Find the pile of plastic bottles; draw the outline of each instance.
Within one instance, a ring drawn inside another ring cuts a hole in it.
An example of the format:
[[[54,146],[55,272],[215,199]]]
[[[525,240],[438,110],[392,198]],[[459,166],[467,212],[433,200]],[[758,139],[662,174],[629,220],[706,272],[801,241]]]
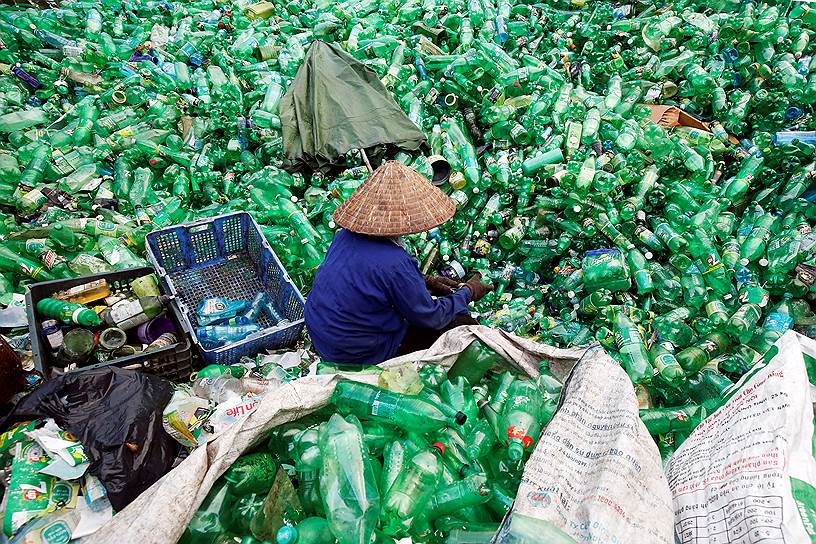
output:
[[[196,329],[196,335],[205,347],[212,348],[240,340],[253,333],[261,330],[261,326],[256,322],[264,312],[270,320],[274,327],[286,327],[290,322],[283,317],[265,293],[258,293],[251,301],[233,300],[220,297],[203,299],[198,305],[196,315],[197,321],[199,325]]]
[[[210,542],[218,538],[244,537],[281,544],[326,544],[392,543],[409,535],[413,542],[439,542],[454,530],[458,536],[446,543],[488,542],[512,504],[527,456],[532,451],[542,428],[552,418],[562,387],[543,362],[538,380],[523,379],[508,372],[485,374],[500,357],[477,341],[465,351],[448,374],[443,367],[432,365],[419,370],[386,371],[380,378],[381,387],[350,381],[339,381],[330,405],[316,414],[275,429],[264,445],[239,458],[219,481],[192,520],[180,542],[188,544]],[[552,543],[560,543],[563,535],[552,527]]]
[[[484,271],[498,288],[477,307],[485,323],[561,345],[603,342],[658,405],[677,406],[697,399],[690,385],[712,370],[719,387],[742,375],[788,328],[814,335],[813,295],[816,265],[813,105],[816,99],[812,36],[816,14],[807,2],[761,3],[730,0],[681,0],[671,3],[556,2],[533,4],[503,0],[358,0],[279,3],[76,0],[45,9],[0,6],[0,235],[0,296],[35,280],[140,264],[145,231],[202,216],[249,208],[295,279],[306,289],[333,235],[332,211],[366,178],[365,168],[353,167],[337,178],[292,176],[283,170],[279,102],[314,40],[335,41],[377,73],[410,118],[430,136],[428,155],[397,157],[430,175],[429,154],[445,156],[454,171],[442,187],[460,205],[456,216],[441,228],[406,239],[426,270],[459,278],[474,270]],[[676,107],[661,114],[644,103]]]

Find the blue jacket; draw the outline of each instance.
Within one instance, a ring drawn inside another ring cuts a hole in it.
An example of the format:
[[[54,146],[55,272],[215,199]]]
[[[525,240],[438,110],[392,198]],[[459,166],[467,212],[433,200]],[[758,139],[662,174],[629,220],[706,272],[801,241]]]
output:
[[[469,289],[461,289],[450,295],[435,299],[429,294],[416,260],[390,239],[357,234],[343,229],[338,231],[317,274],[306,302],[305,319],[314,347],[323,359],[329,362],[344,364],[376,364],[392,357],[399,348],[409,325],[438,330],[449,324],[456,316],[467,313],[471,295]]]

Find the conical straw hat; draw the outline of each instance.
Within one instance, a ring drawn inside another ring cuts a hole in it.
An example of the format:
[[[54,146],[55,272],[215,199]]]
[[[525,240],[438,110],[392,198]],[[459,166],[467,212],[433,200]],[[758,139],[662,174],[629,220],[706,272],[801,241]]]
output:
[[[397,236],[425,231],[444,223],[452,217],[456,210],[455,202],[447,196],[419,173],[397,161],[389,161],[375,170],[334,213],[334,221],[339,225],[353,232],[377,236]]]

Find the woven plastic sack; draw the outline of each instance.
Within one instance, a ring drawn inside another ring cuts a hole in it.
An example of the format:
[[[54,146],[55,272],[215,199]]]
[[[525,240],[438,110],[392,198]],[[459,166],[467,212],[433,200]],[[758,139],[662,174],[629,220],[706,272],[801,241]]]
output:
[[[329,404],[336,382],[343,378],[377,384],[378,374],[352,373],[343,375],[313,375],[289,383],[264,398],[255,410],[244,420],[229,428],[206,445],[195,449],[187,459],[148,490],[97,532],[84,540],[84,544],[120,543],[122,534],[128,535],[128,540],[144,544],[175,543],[216,481],[240,456],[277,426],[296,420]],[[434,363],[449,368],[468,345],[477,338],[505,359],[506,367],[533,377],[538,377],[538,361],[549,360],[551,372],[563,381],[580,360],[579,367],[600,357],[610,360],[601,350],[557,349],[484,326],[463,326],[447,332],[430,349],[389,360],[379,365],[385,369],[413,362],[418,367]],[[610,402],[617,402],[626,396],[634,397],[632,386],[621,369],[615,366],[622,376],[621,387],[609,393]],[[649,469],[660,464],[656,447],[652,444],[652,450],[635,452],[646,457],[637,461]],[[584,509],[575,511],[567,523],[578,525],[592,522],[589,512]],[[659,524],[671,531],[671,519],[654,516],[646,521],[653,532],[657,531],[654,526]],[[663,494],[655,503],[671,503],[663,476]],[[650,440],[642,424],[637,429],[639,441]],[[624,525],[623,534],[631,534],[644,528]],[[563,460],[557,459],[551,462],[556,467]],[[612,493],[613,500],[622,500],[620,496]]]
[[[816,366],[816,341],[791,331],[785,334],[766,355],[763,363],[758,364],[737,383],[726,391],[727,401],[701,423],[672,456],[666,470],[673,496],[677,541],[682,543],[723,542],[767,542],[806,543],[816,542],[816,461],[813,449],[814,424],[812,388],[808,386],[807,369]]]

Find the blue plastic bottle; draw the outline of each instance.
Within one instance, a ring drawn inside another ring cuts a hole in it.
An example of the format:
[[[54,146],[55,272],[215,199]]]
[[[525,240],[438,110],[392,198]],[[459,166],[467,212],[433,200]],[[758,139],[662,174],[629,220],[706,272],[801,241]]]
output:
[[[246,301],[238,300],[232,300],[220,297],[218,298],[208,298],[201,301],[197,308],[197,321],[200,326],[205,326],[219,323],[228,319],[232,318],[246,310],[248,305]]]

